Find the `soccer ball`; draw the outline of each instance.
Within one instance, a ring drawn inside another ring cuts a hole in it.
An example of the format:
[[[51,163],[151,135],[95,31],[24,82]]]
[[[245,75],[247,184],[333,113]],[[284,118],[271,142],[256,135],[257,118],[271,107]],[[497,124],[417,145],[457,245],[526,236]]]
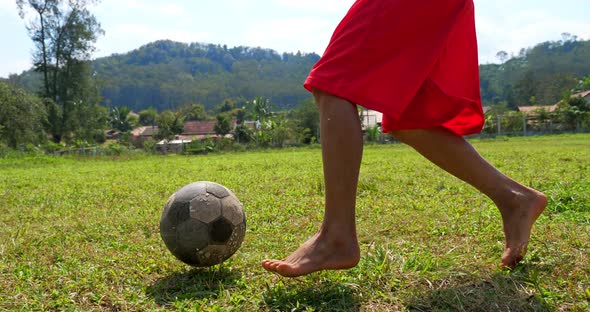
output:
[[[188,184],[180,189],[170,197],[164,207],[160,222],[160,234],[167,247],[175,257],[189,265],[200,267],[207,267],[223,262],[237,251],[244,239],[246,227],[245,215],[241,203],[230,190],[220,184],[205,181]]]

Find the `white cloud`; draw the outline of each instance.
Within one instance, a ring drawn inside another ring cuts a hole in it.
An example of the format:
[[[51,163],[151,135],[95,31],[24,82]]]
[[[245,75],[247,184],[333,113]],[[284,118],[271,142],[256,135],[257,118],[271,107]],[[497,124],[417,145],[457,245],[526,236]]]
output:
[[[97,43],[98,49],[96,56],[103,56],[115,53],[124,53],[131,50],[136,49],[145,44],[158,40],[164,40],[166,39],[175,41],[188,43],[193,42],[203,42],[210,39],[210,34],[206,32],[196,32],[171,29],[166,29],[146,24],[134,24],[129,23],[118,25],[109,32],[108,38],[100,38]]]
[[[293,18],[269,20],[250,24],[247,28],[242,37],[245,44],[270,48],[283,52],[296,52],[293,50],[299,50],[303,52],[315,52],[322,53],[327,45],[333,30],[337,26],[328,21],[309,17],[303,17],[299,18]]]
[[[105,14],[105,15],[124,12],[131,17],[140,16],[148,18],[157,17],[162,20],[168,18],[172,18],[184,16],[187,16],[188,10],[182,5],[177,3],[131,0],[127,0],[123,1],[119,0],[103,0],[96,5],[96,12],[100,14]],[[114,8],[116,12],[113,11]]]
[[[170,16],[184,16],[187,14],[187,10],[182,6],[177,4],[167,3],[162,5],[162,6],[158,8],[158,12],[165,15]]]
[[[312,13],[315,12],[337,13],[341,12],[345,13],[352,5],[356,1],[352,0],[274,0],[280,5],[289,8],[305,9]]]
[[[538,9],[524,11],[513,15],[486,16],[482,15],[477,17],[478,40],[480,45],[480,62],[484,63],[489,62],[498,62],[495,56],[498,51],[505,51],[511,54],[517,55],[521,49],[532,47],[542,42],[560,40],[562,33],[567,32],[577,36],[581,39],[586,39],[590,38],[590,21],[573,20],[556,17],[548,11]]]

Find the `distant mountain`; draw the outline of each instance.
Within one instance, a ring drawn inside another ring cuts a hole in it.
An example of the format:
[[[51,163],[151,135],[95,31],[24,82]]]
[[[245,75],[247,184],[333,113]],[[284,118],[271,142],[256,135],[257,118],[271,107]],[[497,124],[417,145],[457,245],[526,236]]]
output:
[[[513,57],[502,64],[480,65],[480,84],[484,105],[490,105],[504,103],[511,107],[539,104],[541,105],[554,104],[561,99],[566,92],[574,92],[589,86],[584,86],[581,80],[590,75],[590,41],[579,41],[573,35],[566,40],[541,43],[532,48],[521,50],[518,56]]]
[[[98,79],[101,93],[106,103],[116,106],[125,105],[135,110],[151,107],[159,109],[173,109],[188,103],[198,103],[210,108],[221,103],[226,99],[241,100],[250,100],[258,96],[270,98],[272,103],[279,109],[286,109],[294,107],[311,95],[301,87],[309,71],[319,58],[318,54],[285,53],[281,55],[270,49],[243,47],[228,48],[227,46],[194,43],[188,44],[169,41],[155,41],[129,53],[96,59],[92,65]]]
[[[160,110],[177,108],[188,103],[203,104],[208,110],[228,99],[241,103],[259,96],[270,98],[276,109],[282,110],[296,107],[302,101],[311,95],[301,87],[310,69],[320,59],[318,54],[285,53],[281,55],[271,49],[244,47],[229,48],[221,45],[193,43],[187,44],[167,40],[150,43],[128,53],[95,59],[92,64],[104,104],[115,106],[127,106],[136,111],[150,107]],[[535,104],[555,104],[565,93],[583,88],[580,81],[590,75],[590,41],[580,41],[574,36],[566,40],[542,43],[532,48],[522,49],[518,56],[514,56],[501,64],[480,65],[482,99],[485,105],[506,104],[511,107]],[[40,90],[40,80],[31,70],[11,79],[21,86],[32,91]]]

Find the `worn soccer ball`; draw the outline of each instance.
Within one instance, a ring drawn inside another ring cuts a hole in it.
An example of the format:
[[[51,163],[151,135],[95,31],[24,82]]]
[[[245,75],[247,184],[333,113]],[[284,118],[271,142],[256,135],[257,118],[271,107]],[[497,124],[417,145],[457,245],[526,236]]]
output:
[[[242,244],[245,235],[246,221],[242,205],[235,195],[227,188],[219,184],[205,181],[188,184],[180,189],[170,197],[164,207],[160,222],[160,234],[167,247],[175,257],[189,265],[200,267],[206,267],[221,263],[234,254]]]

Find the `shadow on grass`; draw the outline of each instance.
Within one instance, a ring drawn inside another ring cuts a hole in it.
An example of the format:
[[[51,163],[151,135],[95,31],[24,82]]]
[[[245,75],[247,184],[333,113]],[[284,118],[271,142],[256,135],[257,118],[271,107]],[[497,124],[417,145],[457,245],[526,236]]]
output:
[[[471,281],[463,285],[438,288],[417,295],[409,300],[405,307],[410,311],[530,311],[551,311],[551,309],[542,298],[539,298],[534,289],[534,283],[531,283],[525,268],[518,272],[507,272],[497,273],[489,278],[475,282]]]
[[[272,287],[268,287],[261,303],[261,309],[265,309],[275,311],[360,311],[360,303],[353,289],[343,284],[325,281],[313,286],[306,283],[302,285],[291,284],[287,287],[282,283],[278,283]]]
[[[235,285],[235,282],[241,278],[241,273],[224,268],[214,268],[201,269],[194,268],[187,271],[179,272],[158,280],[154,285],[148,287],[146,291],[147,295],[153,297],[158,304],[165,305],[173,302],[191,299],[216,298],[222,290]]]

